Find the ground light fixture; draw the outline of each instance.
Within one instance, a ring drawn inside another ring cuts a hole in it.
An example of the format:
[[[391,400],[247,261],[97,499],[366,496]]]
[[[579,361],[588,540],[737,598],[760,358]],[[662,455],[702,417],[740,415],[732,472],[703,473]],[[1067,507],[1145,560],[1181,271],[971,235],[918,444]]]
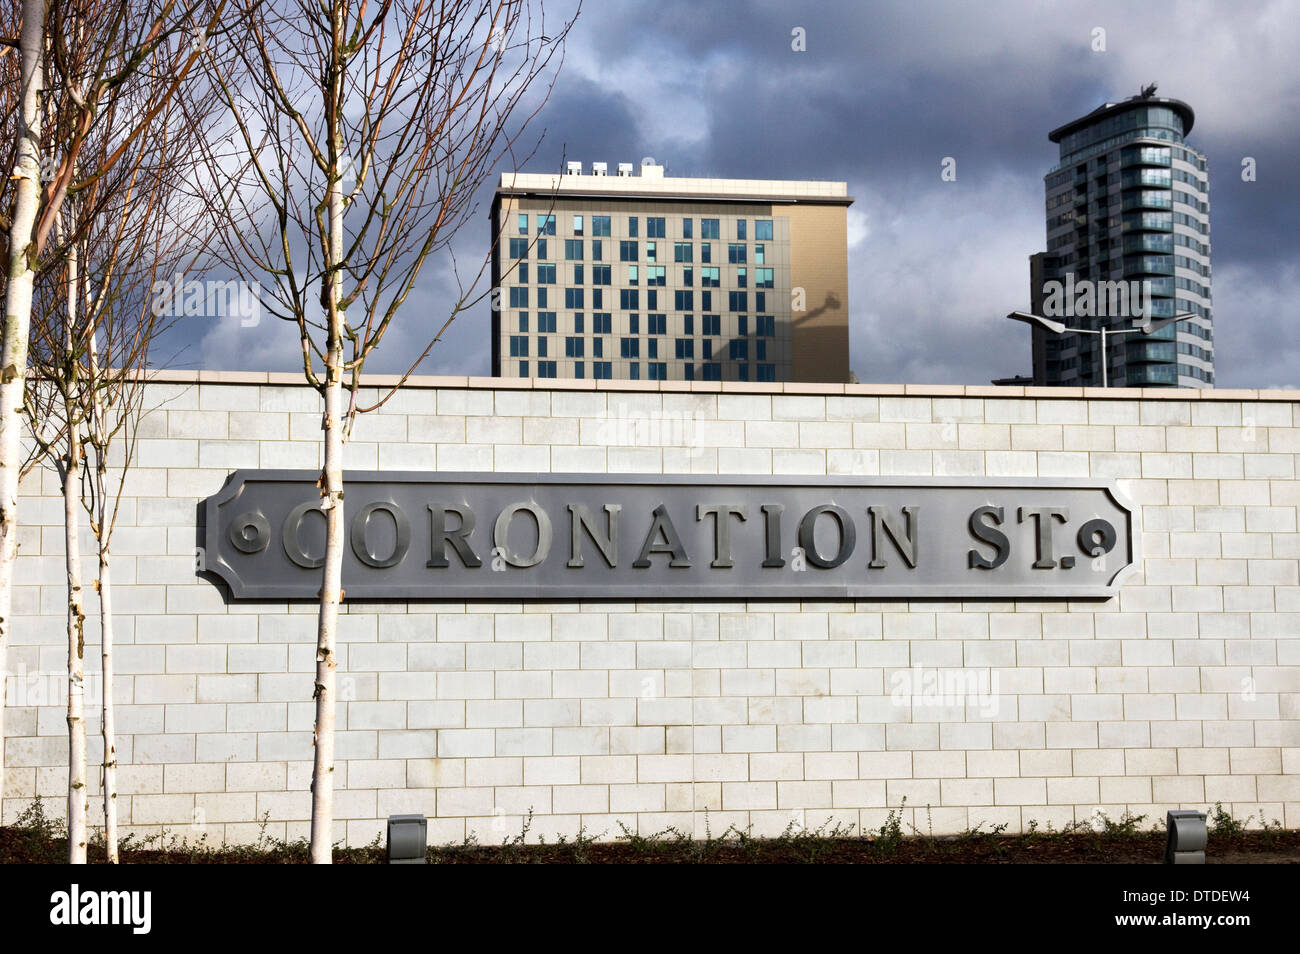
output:
[[[1165,857],[1165,864],[1204,864],[1208,837],[1206,815],[1194,810],[1169,810],[1167,814],[1167,843]]]
[[[1041,327],[1054,334],[1072,333],[1100,336],[1102,360],[1102,387],[1108,387],[1107,336],[1138,334],[1150,335],[1172,323],[1194,316],[1193,312],[1182,312],[1170,317],[1165,317],[1153,320],[1148,319],[1145,323],[1124,329],[1109,329],[1104,326],[1097,329],[1089,329],[1066,326],[1063,322],[1032,313],[1020,311],[1013,311],[1005,316],[1010,319]]]
[[[426,864],[427,836],[427,817],[420,814],[395,814],[389,816],[387,827],[387,856],[389,864]]]

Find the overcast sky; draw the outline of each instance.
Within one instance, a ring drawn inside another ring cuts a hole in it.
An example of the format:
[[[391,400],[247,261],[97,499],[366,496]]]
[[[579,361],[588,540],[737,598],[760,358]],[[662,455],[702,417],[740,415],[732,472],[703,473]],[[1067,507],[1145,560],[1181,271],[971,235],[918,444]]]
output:
[[[671,176],[845,180],[855,201],[848,214],[852,367],[863,382],[975,383],[1030,370],[1028,329],[999,317],[1029,303],[1028,255],[1045,248],[1043,175],[1058,159],[1048,131],[1154,81],[1161,95],[1188,101],[1197,114],[1189,142],[1209,156],[1216,369],[1219,387],[1300,387],[1300,69],[1300,4],[1293,2],[1056,3],[1050,2],[709,2],[705,0],[589,0],[569,40],[567,58],[549,102],[531,129],[545,139],[523,171],[556,172],[562,158],[614,163],[655,157]],[[188,319],[155,355],[171,367],[300,371],[300,355],[293,330],[269,320],[241,329],[239,319]],[[451,292],[443,263],[433,262],[367,370],[391,371],[420,349],[445,315]],[[426,373],[489,374],[489,314],[485,306],[460,317],[420,370]],[[484,183],[475,217],[457,238],[461,256],[486,252],[491,183]],[[956,158],[957,181],[941,181],[941,162]],[[1242,158],[1256,159],[1257,181],[1242,181]],[[806,32],[806,52],[791,50],[794,28]],[[1104,30],[1104,52],[1094,51],[1096,28]]]

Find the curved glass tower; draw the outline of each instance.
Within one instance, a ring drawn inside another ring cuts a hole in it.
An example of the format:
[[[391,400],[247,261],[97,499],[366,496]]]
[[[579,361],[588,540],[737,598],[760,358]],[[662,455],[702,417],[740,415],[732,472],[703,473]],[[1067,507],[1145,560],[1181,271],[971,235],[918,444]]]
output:
[[[1194,123],[1193,109],[1182,101],[1153,96],[1154,88],[1121,103],[1108,103],[1048,134],[1060,149],[1060,163],[1045,175],[1047,251],[1031,258],[1033,311],[1063,320],[1069,327],[1124,329],[1134,325],[1134,317],[1151,313],[1158,317],[1188,312],[1195,316],[1169,325],[1152,335],[1130,334],[1107,338],[1107,356],[1100,355],[1100,335],[1054,335],[1035,327],[1033,341],[1034,381],[1044,385],[1101,386],[1103,360],[1107,360],[1109,385],[1207,387],[1213,385],[1213,355],[1208,178],[1206,157],[1184,142]]]

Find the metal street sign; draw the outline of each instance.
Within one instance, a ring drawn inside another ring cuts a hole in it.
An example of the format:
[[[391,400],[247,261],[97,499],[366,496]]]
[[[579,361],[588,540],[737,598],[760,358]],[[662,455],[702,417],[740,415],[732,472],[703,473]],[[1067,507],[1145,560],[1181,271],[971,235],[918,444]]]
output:
[[[345,474],[345,544],[343,583],[347,599],[455,600],[580,599],[746,600],[761,599],[1004,599],[1106,598],[1117,593],[1121,577],[1139,561],[1138,530],[1132,509],[1111,485],[1101,481],[982,479],[354,472]],[[234,599],[314,599],[320,587],[325,525],[314,471],[240,470],[205,504],[204,568],[225,581]]]

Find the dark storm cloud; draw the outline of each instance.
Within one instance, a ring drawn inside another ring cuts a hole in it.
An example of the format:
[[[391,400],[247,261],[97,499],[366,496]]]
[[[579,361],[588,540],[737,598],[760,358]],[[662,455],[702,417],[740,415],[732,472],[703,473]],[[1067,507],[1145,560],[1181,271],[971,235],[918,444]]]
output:
[[[1105,102],[1133,95],[1144,82],[1160,81],[1160,93],[1189,101],[1198,114],[1190,142],[1210,156],[1218,384],[1225,387],[1300,383],[1300,334],[1296,334],[1297,182],[1291,171],[1300,141],[1294,118],[1300,99],[1293,59],[1298,40],[1293,8],[1284,3],[1176,3],[1147,8],[1132,4],[846,2],[815,4],[656,1],[587,3],[551,99],[524,138],[525,152],[543,129],[545,140],[523,170],[556,172],[563,158],[614,163],[654,156],[675,176],[844,179],[857,200],[849,218],[853,366],[863,380],[974,383],[1028,369],[1027,335],[998,316],[1028,303],[1027,256],[1044,247],[1043,176],[1058,158],[1047,132]],[[453,290],[445,263],[432,263],[411,302],[419,320],[399,321],[374,367],[389,371],[445,309]],[[421,370],[488,373],[487,311],[460,317]],[[479,212],[456,239],[462,257],[483,256],[492,181],[479,190]],[[946,155],[957,159],[958,181],[940,181],[940,162]],[[1258,181],[1240,181],[1243,156],[1257,159]],[[791,50],[793,28],[805,30],[807,52]],[[1094,50],[1097,29],[1104,30],[1105,50]],[[275,363],[271,348],[257,360]]]

